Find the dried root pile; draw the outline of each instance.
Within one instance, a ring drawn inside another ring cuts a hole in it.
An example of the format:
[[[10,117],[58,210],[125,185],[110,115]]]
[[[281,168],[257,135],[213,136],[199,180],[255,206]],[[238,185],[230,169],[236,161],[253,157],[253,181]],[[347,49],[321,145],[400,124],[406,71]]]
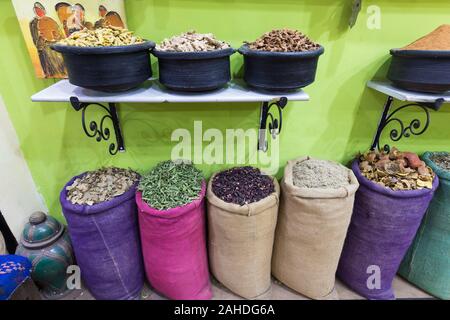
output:
[[[197,33],[194,31],[190,31],[180,35],[164,40],[161,44],[157,45],[156,49],[161,51],[176,52],[199,52],[219,50],[223,49],[230,48],[230,45],[222,41],[216,39],[212,33],[203,34]]]
[[[250,49],[255,50],[261,51],[280,52],[294,52],[313,51],[319,49],[320,45],[314,42],[305,35],[300,32],[296,30],[284,29],[279,29],[277,30],[273,30],[264,34],[260,38],[253,42],[246,42]]]
[[[143,43],[145,41],[141,38],[133,35],[133,32],[129,31],[130,30],[109,26],[104,28],[100,28],[93,30],[84,29],[73,33],[67,38],[60,41],[59,44],[71,46],[82,47],[98,47],[121,46],[131,45]]]
[[[359,157],[360,162],[359,166],[363,176],[370,180],[375,182],[380,185],[395,190],[418,190],[426,188],[431,189],[435,175],[431,168],[427,166],[415,153],[409,152],[400,152],[395,147],[388,154],[383,152],[373,151],[366,152]]]

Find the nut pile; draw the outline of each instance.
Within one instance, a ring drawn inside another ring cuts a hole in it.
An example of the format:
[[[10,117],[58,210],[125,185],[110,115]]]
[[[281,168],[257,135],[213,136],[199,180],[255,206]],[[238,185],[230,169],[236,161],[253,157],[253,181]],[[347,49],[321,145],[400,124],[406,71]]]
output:
[[[303,188],[318,188],[337,189],[349,185],[349,180],[348,169],[338,164],[331,161],[308,159],[310,160],[300,161],[295,164],[293,168],[293,182],[295,186]]]
[[[286,29],[276,29],[262,35],[261,37],[253,42],[245,42],[251,50],[278,52],[294,52],[313,51],[319,49],[320,45],[310,40],[307,36],[296,30]]]
[[[66,199],[73,204],[83,205],[87,205],[91,206],[98,203],[108,201],[127,192],[139,178],[138,174],[132,170],[112,167],[104,168],[94,171],[88,172],[81,177],[76,179],[71,186],[66,187],[67,194]]]
[[[244,167],[237,167],[218,173],[214,178],[212,184],[212,190],[215,195],[225,202],[243,205],[253,203],[265,198],[275,191],[273,182],[270,176],[262,174],[259,169],[248,166]]]
[[[395,147],[388,153],[374,151],[370,151],[365,153],[359,157],[360,162],[359,167],[363,176],[370,180],[375,182],[380,185],[395,190],[418,190],[426,188],[431,189],[435,175],[431,168],[427,166],[415,153],[409,152],[400,152]]]
[[[190,31],[168,39],[163,40],[160,44],[156,46],[156,49],[161,51],[176,52],[200,52],[218,50],[230,48],[230,45],[225,42],[216,39],[212,33],[204,34],[197,33],[194,31]]]
[[[446,152],[443,152],[439,153],[435,153],[430,157],[433,162],[442,169],[450,172],[450,154]]]
[[[131,45],[143,43],[145,41],[141,38],[133,35],[133,32],[129,31],[130,30],[109,26],[108,27],[95,29],[95,30],[84,29],[73,33],[67,38],[60,41],[57,43],[64,45],[80,47],[98,47],[121,46]]]
[[[165,161],[160,163],[146,174],[142,176],[138,189],[142,192],[142,199],[150,206],[158,210],[167,210],[185,205],[199,198],[202,187],[202,183],[204,179],[202,172],[196,168],[188,161],[176,160],[178,161]]]

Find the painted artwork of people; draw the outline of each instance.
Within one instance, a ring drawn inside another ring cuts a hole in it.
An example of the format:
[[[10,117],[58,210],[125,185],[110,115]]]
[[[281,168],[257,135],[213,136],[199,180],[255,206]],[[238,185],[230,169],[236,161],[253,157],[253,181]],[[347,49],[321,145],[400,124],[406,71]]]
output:
[[[91,22],[85,21],[85,10],[83,6],[78,3],[72,6],[72,13],[67,19],[67,26],[69,34],[69,35],[73,33],[74,32],[82,30],[85,28],[92,30],[94,29],[94,25]]]
[[[34,15],[35,15],[29,26],[33,42],[37,50],[42,69],[45,77],[59,77],[64,76],[66,72],[62,56],[58,53],[50,48],[51,45],[64,38],[64,36],[57,22],[48,16],[45,7],[39,2],[35,2],[33,7]]]
[[[63,58],[61,54],[51,49],[51,46],[63,39],[69,37],[73,32],[85,29],[93,30],[97,28],[110,26],[126,28],[126,20],[124,0],[72,0],[67,0],[63,1],[55,0],[11,0],[15,10],[20,28],[24,37],[26,48],[28,50],[35,73],[38,78],[67,78],[67,71],[65,67]]]
[[[69,30],[67,26],[67,20],[72,14],[72,5],[66,2],[60,2],[55,5],[55,10],[61,23],[62,24],[65,35],[67,37],[70,35]]]
[[[95,28],[97,29],[98,28],[110,26],[122,28],[126,27],[125,26],[120,16],[117,12],[113,11],[108,11],[106,7],[104,5],[100,5],[99,8],[99,14],[100,18],[95,24]]]

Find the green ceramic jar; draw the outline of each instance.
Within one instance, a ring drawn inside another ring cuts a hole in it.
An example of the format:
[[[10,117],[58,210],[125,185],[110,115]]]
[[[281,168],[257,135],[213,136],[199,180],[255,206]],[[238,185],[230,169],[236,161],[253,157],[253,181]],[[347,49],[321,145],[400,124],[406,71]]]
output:
[[[70,239],[66,228],[54,218],[41,212],[35,212],[30,216],[29,221],[25,226],[22,235],[16,254],[26,257],[32,262],[33,267],[32,274],[32,278],[42,291],[43,295],[47,298],[56,298],[65,294],[67,290],[67,268],[74,263],[74,257]]]

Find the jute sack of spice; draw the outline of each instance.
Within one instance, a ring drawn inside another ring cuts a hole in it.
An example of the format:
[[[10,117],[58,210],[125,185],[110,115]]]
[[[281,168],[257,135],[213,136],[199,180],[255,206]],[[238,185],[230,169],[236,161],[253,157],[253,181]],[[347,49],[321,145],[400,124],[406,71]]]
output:
[[[279,216],[275,237],[274,250],[272,262],[272,273],[276,278],[289,287],[313,299],[327,299],[335,297],[334,287],[336,270],[352,214],[355,193],[359,186],[357,180],[352,171],[339,164],[329,161],[320,160],[325,166],[343,175],[345,182],[340,185],[332,181],[323,180],[320,187],[299,187],[294,184],[295,179],[293,172],[298,165],[303,165],[314,159],[307,157],[302,157],[288,162],[281,183],[281,196]],[[316,172],[310,176],[317,179],[327,177],[326,173]],[[328,179],[332,179],[333,175],[328,174]]]
[[[207,195],[208,230],[209,234],[208,243],[210,267],[211,272],[220,283],[236,294],[248,299],[257,299],[262,297],[271,290],[271,262],[273,243],[278,211],[279,193],[279,186],[277,180],[271,176],[273,189],[272,193],[257,202],[238,204],[224,201],[213,192],[213,182],[218,174],[216,174],[209,180]],[[240,197],[237,193],[236,202],[240,201]],[[245,184],[242,188],[249,187]]]
[[[405,256],[399,270],[399,274],[410,282],[436,297],[450,301],[450,153],[446,152],[426,152],[422,157],[426,164],[435,172],[439,179],[439,186],[435,193],[413,242]]]

